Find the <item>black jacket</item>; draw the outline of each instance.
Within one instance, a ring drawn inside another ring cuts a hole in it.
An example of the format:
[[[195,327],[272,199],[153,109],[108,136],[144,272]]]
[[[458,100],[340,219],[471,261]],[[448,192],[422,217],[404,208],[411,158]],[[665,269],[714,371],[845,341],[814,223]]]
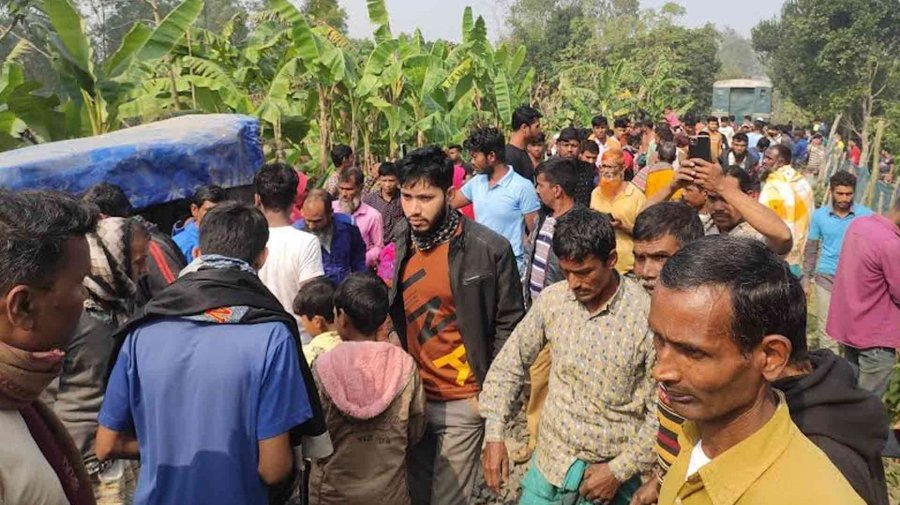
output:
[[[881,401],[873,394],[858,387],[856,378],[849,364],[828,350],[818,350],[810,353],[813,371],[810,375],[779,380],[772,385],[784,392],[792,419],[803,434],[825,453],[866,503],[872,505],[885,505],[889,504],[881,453],[887,439],[889,422]]]
[[[467,219],[462,219],[462,232],[450,240],[449,257],[449,282],[456,308],[456,317],[467,355],[467,360],[480,385],[483,383],[492,360],[525,313],[520,280],[516,260],[509,243],[506,239],[483,226]],[[400,287],[404,268],[411,254],[408,226],[405,220],[398,224],[395,242],[395,266],[390,294],[391,309],[390,315],[401,341],[406,349],[406,315]]]

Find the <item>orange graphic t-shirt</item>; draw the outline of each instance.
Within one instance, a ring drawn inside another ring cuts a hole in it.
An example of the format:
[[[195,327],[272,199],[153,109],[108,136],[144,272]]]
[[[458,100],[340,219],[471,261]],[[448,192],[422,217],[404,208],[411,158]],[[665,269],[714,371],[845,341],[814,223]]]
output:
[[[478,385],[467,361],[467,357],[456,317],[456,308],[449,282],[449,241],[426,251],[416,251],[408,261],[403,272],[401,290],[405,308],[407,349],[418,364],[427,399],[435,401],[447,401],[469,398],[478,394]]]

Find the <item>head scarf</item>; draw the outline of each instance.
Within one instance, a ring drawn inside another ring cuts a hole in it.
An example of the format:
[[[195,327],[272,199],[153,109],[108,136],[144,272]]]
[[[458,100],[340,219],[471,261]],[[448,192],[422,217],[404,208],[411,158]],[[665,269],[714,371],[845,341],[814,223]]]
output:
[[[91,260],[91,272],[82,283],[89,293],[84,308],[107,315],[121,325],[133,310],[137,286],[131,277],[131,240],[133,230],[141,225],[133,219],[112,217],[99,221],[96,231],[87,235]]]

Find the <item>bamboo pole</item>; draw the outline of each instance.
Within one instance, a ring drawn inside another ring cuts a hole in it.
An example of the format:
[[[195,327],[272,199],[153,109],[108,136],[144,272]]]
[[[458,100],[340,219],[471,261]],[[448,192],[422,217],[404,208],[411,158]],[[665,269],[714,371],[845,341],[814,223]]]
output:
[[[870,179],[866,190],[865,199],[866,205],[873,209],[875,192],[877,185],[879,172],[878,165],[878,153],[880,153],[881,143],[885,127],[885,123],[884,119],[880,119],[876,126],[876,133],[874,143],[874,152],[877,154],[873,158],[869,171]],[[866,159],[863,163],[863,165],[867,164],[870,160]]]
[[[836,144],[834,140],[842,115],[840,112],[835,118],[830,130],[826,147],[826,157],[825,166],[820,170],[820,174],[817,183],[820,192],[824,192],[825,196],[822,203],[824,205],[828,203],[828,192],[823,190],[827,187],[827,182],[830,177],[832,172],[831,167],[840,162],[835,149]]]

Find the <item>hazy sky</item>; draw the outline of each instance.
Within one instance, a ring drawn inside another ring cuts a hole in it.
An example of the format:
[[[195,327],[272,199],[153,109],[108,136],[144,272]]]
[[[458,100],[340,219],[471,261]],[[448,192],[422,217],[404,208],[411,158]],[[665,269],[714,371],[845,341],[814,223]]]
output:
[[[472,7],[475,14],[485,16],[490,39],[496,39],[502,31],[501,24],[504,18],[508,0],[386,0],[392,29],[395,33],[410,32],[419,26],[427,39],[441,38],[458,41],[461,31],[461,20],[464,7],[468,5]],[[678,0],[687,10],[687,15],[678,21],[689,26],[698,26],[710,22],[719,27],[729,26],[748,37],[751,29],[759,20],[774,17],[780,10],[784,0],[755,0],[751,2],[736,2],[729,0]],[[350,15],[348,23],[350,35],[354,37],[364,37],[371,34],[366,7],[366,0],[338,0]],[[657,8],[668,0],[640,0],[643,8]]]

